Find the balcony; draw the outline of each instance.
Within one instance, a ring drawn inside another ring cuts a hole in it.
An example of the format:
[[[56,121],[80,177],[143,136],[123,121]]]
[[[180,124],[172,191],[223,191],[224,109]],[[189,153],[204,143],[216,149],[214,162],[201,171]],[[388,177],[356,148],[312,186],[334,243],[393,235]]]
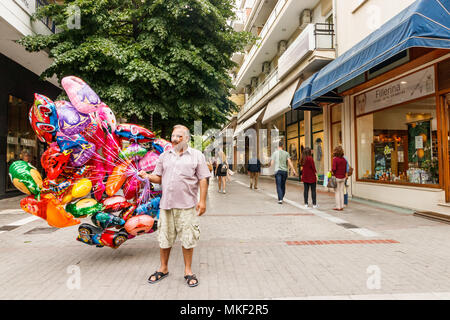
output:
[[[299,16],[304,9],[313,8],[316,6],[319,0],[278,0],[272,11],[265,22],[264,26],[259,34],[260,39],[253,45],[245,57],[233,84],[238,91],[245,87],[250,81],[252,77],[258,76],[261,66],[264,61],[271,61],[278,53],[278,45],[279,41],[288,39],[299,26]]]
[[[260,40],[259,38],[256,42],[252,47],[249,52],[245,57],[242,65],[236,78],[236,83],[241,79],[249,64],[256,52],[259,48],[262,42],[270,29],[274,23],[277,17],[280,13],[284,5],[288,0],[279,0],[276,5],[272,11],[259,35]]]
[[[287,75],[290,71],[300,63],[313,52],[319,50],[327,50],[334,49],[334,30],[332,24],[320,23],[316,23],[314,24],[308,24],[305,28],[280,57],[278,61],[279,77],[280,79]]]
[[[274,87],[279,83],[278,73],[278,69],[274,69],[267,77],[256,89],[253,93],[249,95],[246,102],[238,114],[238,119],[243,115],[264,96]]]
[[[53,33],[55,33],[55,24],[50,18],[46,17],[39,20]],[[36,0],[36,11],[41,7],[43,7],[51,3],[47,0]]]

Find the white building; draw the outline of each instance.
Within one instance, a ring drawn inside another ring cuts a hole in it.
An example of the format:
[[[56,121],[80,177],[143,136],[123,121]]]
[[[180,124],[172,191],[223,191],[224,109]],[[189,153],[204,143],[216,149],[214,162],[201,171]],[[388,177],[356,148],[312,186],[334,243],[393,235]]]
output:
[[[39,168],[41,154],[44,148],[38,141],[28,121],[28,112],[34,99],[33,93],[37,92],[46,95],[53,100],[60,92],[57,79],[53,78],[49,81],[41,81],[38,76],[52,63],[46,52],[33,53],[27,52],[24,47],[15,42],[24,36],[36,34],[51,34],[54,30],[53,23],[47,19],[31,22],[31,16],[39,6],[48,3],[43,0],[1,0],[0,5],[0,108],[0,121],[5,124],[0,130],[0,197],[16,195],[18,191],[9,181],[8,172],[8,164],[23,157],[25,153],[29,153],[29,161]]]

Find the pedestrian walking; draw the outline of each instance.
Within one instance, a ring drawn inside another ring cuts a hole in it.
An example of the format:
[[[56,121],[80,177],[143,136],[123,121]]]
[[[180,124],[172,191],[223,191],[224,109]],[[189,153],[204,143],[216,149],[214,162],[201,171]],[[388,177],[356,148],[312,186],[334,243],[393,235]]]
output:
[[[222,150],[221,152],[220,150],[219,155],[219,156],[217,160],[216,175],[218,179],[218,192],[221,193],[221,192],[225,194],[226,192],[226,180],[228,176],[229,165],[225,155]]]
[[[216,177],[216,173],[217,163],[217,159],[215,155],[212,159],[213,173],[215,179]]]
[[[316,190],[317,178],[316,174],[317,172],[315,166],[314,160],[312,156],[312,150],[307,146],[303,151],[301,159],[302,171],[302,177],[301,179],[303,183],[304,187],[304,205],[306,209],[309,209],[308,202],[309,190],[311,190],[311,194],[313,206],[313,208],[318,208],[316,200]]]
[[[278,148],[272,155],[271,160],[271,167],[274,166],[274,170],[275,176],[278,199],[278,203],[282,205],[285,192],[286,182],[288,174],[288,166],[291,168],[295,176],[297,176],[297,172],[294,167],[290,158],[290,154],[283,149],[284,145],[283,141],[280,141]]]
[[[208,158],[206,162],[208,169],[210,173],[211,176],[213,171],[212,159],[210,158]],[[209,187],[210,177],[206,178],[207,180],[208,187]]]
[[[258,183],[258,178],[260,174],[261,170],[261,164],[260,160],[256,157],[252,157],[249,161],[247,170],[248,170],[250,178],[250,188],[258,189],[257,185]]]
[[[332,174],[336,179],[335,198],[336,206],[333,210],[342,211],[344,207],[344,191],[345,183],[347,176],[347,162],[344,157],[344,152],[341,146],[336,146],[333,152],[332,169]]]
[[[160,268],[149,277],[148,282],[152,284],[158,282],[169,275],[168,264],[171,249],[177,237],[181,238],[183,256],[185,265],[184,272],[184,277],[189,288],[196,286],[200,283],[191,268],[194,248],[197,244],[200,236],[199,217],[206,212],[207,179],[210,175],[204,156],[200,151],[189,147],[190,133],[187,127],[177,124],[173,129],[171,140],[174,149],[162,153],[152,174],[148,174],[144,171],[139,171],[139,176],[148,179],[151,183],[161,184],[162,190],[162,195],[160,203],[160,216],[158,222],[158,239],[160,247]],[[197,203],[199,188],[201,193]]]

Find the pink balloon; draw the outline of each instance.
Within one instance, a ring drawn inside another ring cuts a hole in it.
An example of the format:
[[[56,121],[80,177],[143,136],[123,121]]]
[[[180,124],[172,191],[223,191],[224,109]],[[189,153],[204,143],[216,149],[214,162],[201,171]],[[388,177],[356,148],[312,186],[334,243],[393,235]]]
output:
[[[116,131],[117,127],[117,121],[115,116],[113,112],[107,105],[102,102],[95,113],[96,118],[98,123],[101,124],[102,128],[106,129],[113,133]]]
[[[97,94],[81,79],[77,77],[73,76],[69,76],[62,79],[61,84],[66,92],[73,106],[80,112],[86,114],[96,111],[101,103],[101,101]]]
[[[93,167],[90,179],[92,181],[93,187],[92,191],[93,189],[94,196],[97,201],[100,201],[104,192],[106,188],[106,187],[103,181],[105,176],[105,169],[103,163],[103,161],[98,157],[100,156],[96,155],[91,159],[90,165]]]
[[[155,169],[156,163],[159,158],[159,157],[158,153],[151,151],[153,152],[148,152],[139,162],[139,168],[142,170],[148,171],[152,171]]]
[[[128,177],[123,186],[123,189],[124,197],[128,200],[137,198],[140,187],[140,183],[141,183],[135,175]]]

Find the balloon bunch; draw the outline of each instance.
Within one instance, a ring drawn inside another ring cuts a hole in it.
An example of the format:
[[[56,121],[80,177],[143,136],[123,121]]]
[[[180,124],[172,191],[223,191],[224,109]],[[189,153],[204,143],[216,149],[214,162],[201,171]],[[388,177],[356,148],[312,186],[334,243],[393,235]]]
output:
[[[140,170],[153,171],[160,154],[170,149],[171,143],[155,137],[154,133],[140,126],[133,124],[118,124],[113,112],[83,80],[73,76],[62,78],[61,83],[70,101],[52,101],[43,95],[35,94],[35,100],[29,112],[29,119],[32,127],[40,141],[46,143],[48,147],[41,157],[41,164],[47,176],[43,180],[37,169],[25,161],[16,161],[10,165],[9,171],[12,182],[19,190],[29,195],[20,201],[21,208],[25,211],[46,220],[50,226],[61,228],[81,224],[81,218],[90,217],[93,224],[83,223],[78,227],[78,241],[99,247],[108,246],[116,249],[124,242],[141,234],[154,232],[157,225],[154,220],[159,218],[159,203],[161,195],[161,187],[137,176]]]

